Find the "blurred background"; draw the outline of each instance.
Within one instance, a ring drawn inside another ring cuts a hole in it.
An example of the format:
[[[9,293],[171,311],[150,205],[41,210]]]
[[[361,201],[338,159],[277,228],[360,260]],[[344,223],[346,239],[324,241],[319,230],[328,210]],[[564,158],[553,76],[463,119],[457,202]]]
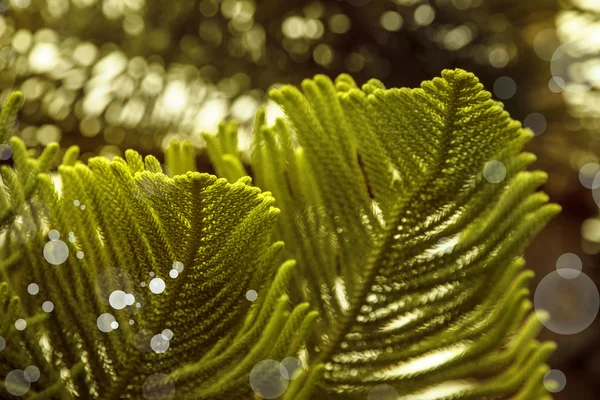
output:
[[[460,67],[475,73],[512,116],[536,133],[528,149],[539,157],[535,166],[550,173],[544,189],[565,210],[534,241],[527,252],[528,266],[536,271],[531,297],[558,316],[541,337],[559,342],[559,349],[550,361],[556,378],[563,381],[555,399],[597,399],[600,385],[600,322],[595,320],[600,278],[600,220],[597,213],[600,202],[600,33],[600,0],[331,0],[325,1],[263,0],[5,0],[0,3],[0,101],[15,89],[23,91],[26,100],[18,121],[19,134],[29,146],[38,148],[57,140],[63,148],[76,143],[81,148],[83,160],[95,155],[114,157],[128,148],[163,159],[162,152],[171,138],[187,138],[197,147],[198,162],[210,171],[200,131],[214,132],[221,120],[231,118],[240,122],[242,146],[248,147],[251,123],[258,106],[267,105],[269,118],[277,116],[277,109],[264,98],[269,87],[298,82],[319,72],[333,76],[346,71],[361,83],[374,76],[389,86],[414,86],[439,74],[442,69]],[[543,278],[556,279],[557,267],[581,270],[580,275],[558,288]]]

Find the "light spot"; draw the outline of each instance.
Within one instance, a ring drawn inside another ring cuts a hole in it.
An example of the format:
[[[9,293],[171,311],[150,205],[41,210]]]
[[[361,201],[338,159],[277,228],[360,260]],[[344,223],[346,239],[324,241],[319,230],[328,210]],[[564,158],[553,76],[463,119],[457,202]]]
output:
[[[506,175],[506,168],[504,164],[500,161],[496,160],[492,160],[485,164],[483,171],[483,174],[486,180],[491,183],[497,183],[501,182],[505,179]]]
[[[170,269],[169,276],[173,279],[177,278],[179,274],[177,270],[173,269],[171,271]]]
[[[26,378],[25,371],[18,369],[12,371],[7,374],[4,380],[4,386],[6,390],[11,394],[15,396],[20,396],[24,395],[29,391],[31,384]]]
[[[577,277],[580,273],[582,269],[582,262],[580,258],[575,254],[571,253],[565,253],[558,258],[556,262],[556,267],[558,274],[562,277],[566,279],[572,279]]]
[[[587,163],[581,167],[579,173],[579,181],[585,188],[590,189],[595,189],[599,187],[595,184],[600,183],[600,182],[596,182],[596,177],[600,171],[600,165],[596,163]]]
[[[0,144],[0,160],[3,161],[9,160],[12,156],[12,148],[7,144]]]
[[[350,29],[351,25],[351,21],[349,17],[344,14],[334,14],[329,20],[329,28],[333,33],[340,34],[346,33]]]
[[[157,277],[157,278],[152,279],[149,284],[149,288],[152,293],[158,294],[162,293],[165,289],[165,283],[163,279]]]
[[[106,333],[110,332],[115,328],[112,328],[112,323],[116,321],[113,315],[112,315],[108,313],[102,313],[97,319],[97,326],[99,330]]]
[[[178,272],[179,273],[181,273],[184,269],[184,264],[181,262],[178,261],[173,264],[172,268]]]
[[[507,65],[510,60],[510,55],[508,51],[505,46],[498,44],[492,46],[489,48],[488,59],[490,64],[495,68],[503,68]]]
[[[382,13],[380,19],[380,23],[383,28],[389,31],[396,31],[400,30],[403,24],[403,20],[401,16],[398,12],[392,11],[387,11]]]
[[[80,208],[81,210],[85,210],[86,208],[86,206],[85,205],[81,205]]]
[[[1,335],[0,337],[0,352],[4,350],[6,346],[6,341]]]
[[[76,257],[79,259],[83,259],[85,255],[83,251],[79,251],[76,253]]]
[[[499,98],[504,100],[512,98],[516,93],[517,88],[516,83],[513,79],[507,76],[503,76],[496,79],[493,85],[493,91],[495,95]]]
[[[130,306],[131,304],[132,306],[135,302],[135,296],[132,294],[127,294],[125,298],[126,305]]]
[[[529,113],[525,118],[523,123],[524,127],[528,128],[532,130],[535,136],[537,136],[541,134],[545,131],[547,127],[547,123],[546,119],[542,114],[538,113]]]
[[[537,287],[534,296],[534,305],[536,313],[544,325],[553,332],[565,335],[576,334],[586,329],[594,322],[600,307],[600,296],[597,288],[593,281],[583,272],[572,278],[565,280],[557,270],[543,278]],[[550,318],[544,318],[549,314]],[[565,304],[570,305],[565,308]]]
[[[28,293],[31,295],[37,295],[39,292],[39,286],[35,283],[30,283],[27,288]]]
[[[257,110],[260,105],[259,101],[253,97],[249,95],[242,95],[237,98],[233,103],[231,107],[231,113],[232,117],[238,121],[243,122],[251,120],[255,115]]]
[[[141,287],[145,287],[146,286],[146,282],[141,282],[140,285]]]
[[[79,207],[80,205],[80,201],[78,200],[74,200],[74,203],[73,201],[74,206]]]
[[[17,319],[15,322],[15,328],[20,331],[22,331],[25,329],[26,329],[27,324],[25,320],[23,319]]]
[[[136,322],[132,319],[130,319],[129,322],[130,325],[132,325]]]
[[[248,292],[247,290],[246,297],[248,301],[254,302],[257,298],[258,296],[257,291],[253,290],[249,290]]]
[[[56,230],[54,229],[49,232],[48,236],[51,241],[55,241],[59,239],[60,237],[60,233]]]
[[[42,305],[42,310],[47,313],[48,313],[52,312],[54,308],[54,304],[50,301],[45,301]]]
[[[414,10],[414,17],[415,23],[421,26],[427,26],[431,24],[435,18],[435,10],[431,6],[426,4],[422,4]]]
[[[118,322],[116,321],[112,321],[110,325],[113,330],[118,328],[119,326]]]
[[[255,394],[264,399],[274,399],[282,395],[287,390],[289,383],[289,376],[285,367],[280,362],[269,359],[258,362],[251,370],[249,378],[251,388]]]
[[[547,390],[552,393],[557,393],[561,391],[565,388],[567,381],[565,374],[561,371],[557,369],[552,369],[545,374],[543,380],[544,385]]]
[[[58,240],[52,240],[45,245],[43,251],[44,258],[52,265],[59,265],[63,263],[67,260],[69,254],[69,250],[66,244],[62,241],[57,239]]]
[[[31,72],[38,73],[43,73],[51,71],[54,69],[59,60],[59,51],[56,45],[52,43],[37,43],[29,53],[29,65]]]
[[[127,305],[127,295],[124,291],[120,290],[115,290],[117,291],[112,292],[110,296],[109,297],[109,304],[115,309],[120,310],[126,307]]]
[[[31,383],[36,382],[39,380],[41,374],[39,368],[35,366],[32,365],[27,367],[24,371],[26,380]]]
[[[306,25],[304,19],[298,16],[290,16],[283,21],[282,26],[282,31],[285,36],[294,39],[298,39],[304,36],[306,29]]]
[[[161,334],[157,334],[152,337],[152,338],[150,342],[150,346],[154,352],[159,354],[164,353],[167,351],[170,345],[170,341],[164,336]]]
[[[164,329],[161,334],[168,340],[171,340],[173,336],[173,332],[169,329]]]
[[[566,85],[565,80],[561,77],[557,76],[550,79],[548,83],[549,90],[553,92],[554,93],[559,93],[563,91]]]

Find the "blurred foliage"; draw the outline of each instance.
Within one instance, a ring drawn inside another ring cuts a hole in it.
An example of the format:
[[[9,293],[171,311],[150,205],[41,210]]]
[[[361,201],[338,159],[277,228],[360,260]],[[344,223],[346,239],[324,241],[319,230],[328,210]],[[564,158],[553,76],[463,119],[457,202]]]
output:
[[[26,101],[21,117],[22,137],[29,146],[43,145],[58,139],[65,145],[78,144],[86,154],[119,155],[122,148],[133,148],[158,155],[170,138],[205,131],[214,131],[221,118],[232,117],[241,123],[242,147],[247,147],[247,133],[255,111],[264,100],[265,90],[279,83],[297,83],[304,77],[318,73],[333,75],[348,71],[361,83],[374,76],[393,86],[411,86],[439,73],[441,69],[459,66],[476,72],[490,88],[493,78],[523,67],[523,59],[531,56],[530,43],[522,37],[553,20],[558,5],[546,1],[418,0],[275,1],[229,0],[176,1],[140,0],[13,0],[4,3],[5,17],[0,20],[0,87],[4,96],[17,87],[23,91]],[[200,139],[193,143],[199,149],[205,145]]]

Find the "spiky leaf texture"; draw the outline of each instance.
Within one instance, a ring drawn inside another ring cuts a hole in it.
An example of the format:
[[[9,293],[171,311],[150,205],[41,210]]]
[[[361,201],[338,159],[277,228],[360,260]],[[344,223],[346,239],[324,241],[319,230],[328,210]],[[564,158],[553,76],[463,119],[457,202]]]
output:
[[[87,166],[77,161],[77,148],[68,149],[58,170],[62,187],[58,190],[47,173],[58,148],[53,144],[36,160],[17,139],[11,139],[14,166],[2,168],[2,225],[8,232],[1,246],[0,334],[7,342],[0,364],[0,375],[36,364],[42,372],[28,393],[34,398],[169,398],[175,386],[177,399],[253,399],[248,377],[251,369],[261,360],[304,354],[308,371],[291,382],[282,399],[427,399],[542,399],[549,396],[541,381],[552,345],[534,340],[541,323],[530,312],[526,286],[531,275],[520,256],[527,241],[559,210],[537,188],[546,178],[544,173],[524,171],[534,158],[520,149],[532,136],[502,110],[472,74],[455,69],[415,89],[386,89],[375,79],[360,88],[345,74],[333,82],[322,75],[302,83],[302,91],[287,85],[270,93],[288,116],[267,127],[263,111],[257,115],[251,158],[255,187],[251,186],[237,146],[236,126],[224,123],[216,136],[206,136],[210,157],[221,179],[194,171],[191,146],[174,142],[166,154],[167,176],[156,159],[127,151],[125,159],[91,159]],[[61,265],[50,265],[43,255],[50,229],[58,230],[70,253]],[[137,303],[116,311],[106,302],[115,289],[133,294]],[[150,341],[165,329],[173,331],[169,349],[159,354],[147,348]],[[507,170],[504,179],[483,179],[483,169],[491,159],[501,161]],[[119,328],[104,333],[97,327],[97,317],[108,311],[114,315]],[[164,278],[167,288],[159,295],[147,290],[153,278]],[[56,308],[50,313],[40,313],[40,302],[50,299]],[[175,280],[168,275],[175,262],[185,267]],[[258,300],[251,304],[244,296],[248,289],[258,290]],[[29,326],[23,331],[15,330],[16,318],[24,318]],[[40,285],[35,297],[26,292],[29,281]]]
[[[533,135],[504,112],[502,104],[493,100],[474,75],[461,70],[448,70],[416,89],[387,89],[375,79],[359,88],[349,75],[341,75],[333,82],[323,75],[303,82],[301,90],[288,86],[270,91],[270,97],[284,109],[287,118],[267,127],[263,113],[257,115],[252,152],[252,166],[255,184],[272,193],[281,212],[274,236],[288,244],[284,253],[298,262],[291,293],[293,302],[311,302],[322,316],[308,347],[313,372],[302,379],[318,381],[317,389],[305,398],[342,399],[388,398],[417,399],[535,399],[549,397],[542,383],[546,360],[555,345],[534,340],[541,322],[531,313],[527,285],[533,274],[523,268],[522,250],[528,242],[560,208],[536,189],[546,180],[546,173],[524,171],[535,156],[520,151]],[[234,127],[224,125],[215,137],[206,136],[217,173],[233,181],[244,175],[237,148],[231,145]]]
[[[0,352],[0,376],[8,382],[0,382],[0,397],[6,398],[23,391],[34,399],[77,398],[228,399],[253,397],[247,376],[254,365],[265,358],[281,359],[297,354],[317,316],[304,302],[291,307],[286,292],[296,262],[280,258],[283,243],[269,240],[278,210],[272,206],[273,197],[250,185],[249,177],[232,183],[207,174],[188,172],[171,178],[164,174],[156,158],[127,151],[125,159],[92,158],[87,166],[77,161],[78,149],[68,149],[59,170],[61,186],[59,191],[47,173],[59,147],[53,144],[37,160],[28,155],[20,139],[11,138],[14,167],[2,166],[2,226],[6,232],[0,252],[0,334],[7,347]],[[8,373],[34,365],[41,371],[39,380],[30,385]],[[117,290],[134,296],[135,301],[124,307],[109,304],[110,295]],[[167,283],[162,294],[149,290],[158,277]],[[261,294],[253,304],[246,297],[247,290],[255,289]],[[50,300],[55,308],[49,313],[42,312],[42,303]],[[49,230],[59,231],[61,239],[48,240]],[[61,246],[69,250],[67,260],[60,262]],[[39,293],[28,294],[30,282],[39,286]],[[26,330],[17,330],[17,319],[26,320]],[[10,101],[5,108],[13,118],[16,109]],[[182,272],[174,279],[169,275],[173,266]],[[99,318],[106,313],[113,315],[115,320]]]

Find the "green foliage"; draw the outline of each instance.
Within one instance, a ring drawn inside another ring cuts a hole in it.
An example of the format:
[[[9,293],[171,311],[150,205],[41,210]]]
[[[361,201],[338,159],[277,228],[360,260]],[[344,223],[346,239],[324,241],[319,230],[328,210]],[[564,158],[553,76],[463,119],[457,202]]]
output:
[[[312,340],[319,350],[311,351],[311,362],[325,365],[324,378],[311,398],[365,398],[376,384],[390,384],[401,396],[422,393],[436,384],[478,377],[480,382],[462,381],[452,399],[503,397],[534,398],[544,390],[540,376],[548,369],[543,363],[554,346],[534,341],[541,324],[531,310],[526,286],[533,274],[524,270],[520,256],[526,243],[560,209],[535,189],[547,179],[545,173],[522,171],[535,157],[520,151],[532,135],[509,117],[472,74],[458,70],[444,71],[442,77],[423,83],[420,89],[385,89],[380,81],[372,80],[359,89],[350,77],[342,74],[334,83],[324,76],[302,82],[302,92],[288,85],[269,94],[285,111],[288,121],[279,120],[273,127],[266,126],[262,113],[257,118],[252,159],[256,185],[273,193],[281,213],[274,236],[287,244],[285,254],[299,262],[291,295],[295,302],[308,301],[316,307],[322,318]],[[497,159],[506,166],[506,178],[497,184],[483,178],[484,164]],[[231,180],[239,177],[236,168],[222,168],[216,171]],[[212,159],[226,160],[233,152],[218,154],[212,146]],[[228,129],[220,129],[218,137],[228,133]],[[418,361],[430,359],[424,367]]]
[[[424,399],[430,389],[453,388],[439,399],[549,398],[542,382],[546,360],[555,345],[536,341],[541,322],[530,311],[527,284],[533,274],[523,270],[522,252],[526,244],[560,208],[535,189],[547,179],[545,173],[524,171],[535,157],[520,151],[532,135],[509,117],[472,74],[455,69],[415,89],[386,89],[374,79],[360,88],[345,74],[333,82],[322,75],[303,82],[301,91],[288,85],[271,92],[271,98],[280,104],[288,118],[267,127],[263,110],[256,117],[251,163],[255,188],[241,160],[235,124],[223,123],[216,136],[205,135],[211,161],[220,178],[195,171],[190,144],[174,142],[166,152],[167,176],[156,158],[127,151],[125,159],[92,158],[87,165],[77,161],[78,149],[68,148],[58,169],[62,188],[58,191],[48,173],[59,147],[51,144],[37,159],[27,153],[19,139],[11,139],[14,167],[2,167],[0,222],[7,233],[0,249],[0,335],[6,339],[6,349],[0,352],[0,376],[32,364],[40,367],[40,378],[28,392],[32,398],[144,398],[170,398],[174,386],[177,399],[252,399],[249,371],[261,360],[301,357],[305,371],[289,385],[281,399],[383,398]],[[57,230],[65,242],[69,231],[67,260],[54,266],[44,255],[49,230]],[[140,305],[112,312],[107,298],[117,289],[132,294]],[[494,184],[482,176],[489,160],[500,160],[506,167],[506,177]],[[146,347],[164,328],[174,332],[168,351],[158,353]],[[119,328],[103,333],[96,324],[99,315],[113,313]],[[149,290],[151,275],[166,280],[166,289],[157,295]],[[3,110],[3,121],[15,117],[15,100]],[[168,275],[177,262],[185,268],[174,280]],[[53,313],[39,311],[43,300],[53,301]],[[24,317],[28,328],[18,332],[13,321]],[[36,297],[26,293],[30,282],[40,285]],[[255,303],[245,299],[247,290],[259,292]]]

